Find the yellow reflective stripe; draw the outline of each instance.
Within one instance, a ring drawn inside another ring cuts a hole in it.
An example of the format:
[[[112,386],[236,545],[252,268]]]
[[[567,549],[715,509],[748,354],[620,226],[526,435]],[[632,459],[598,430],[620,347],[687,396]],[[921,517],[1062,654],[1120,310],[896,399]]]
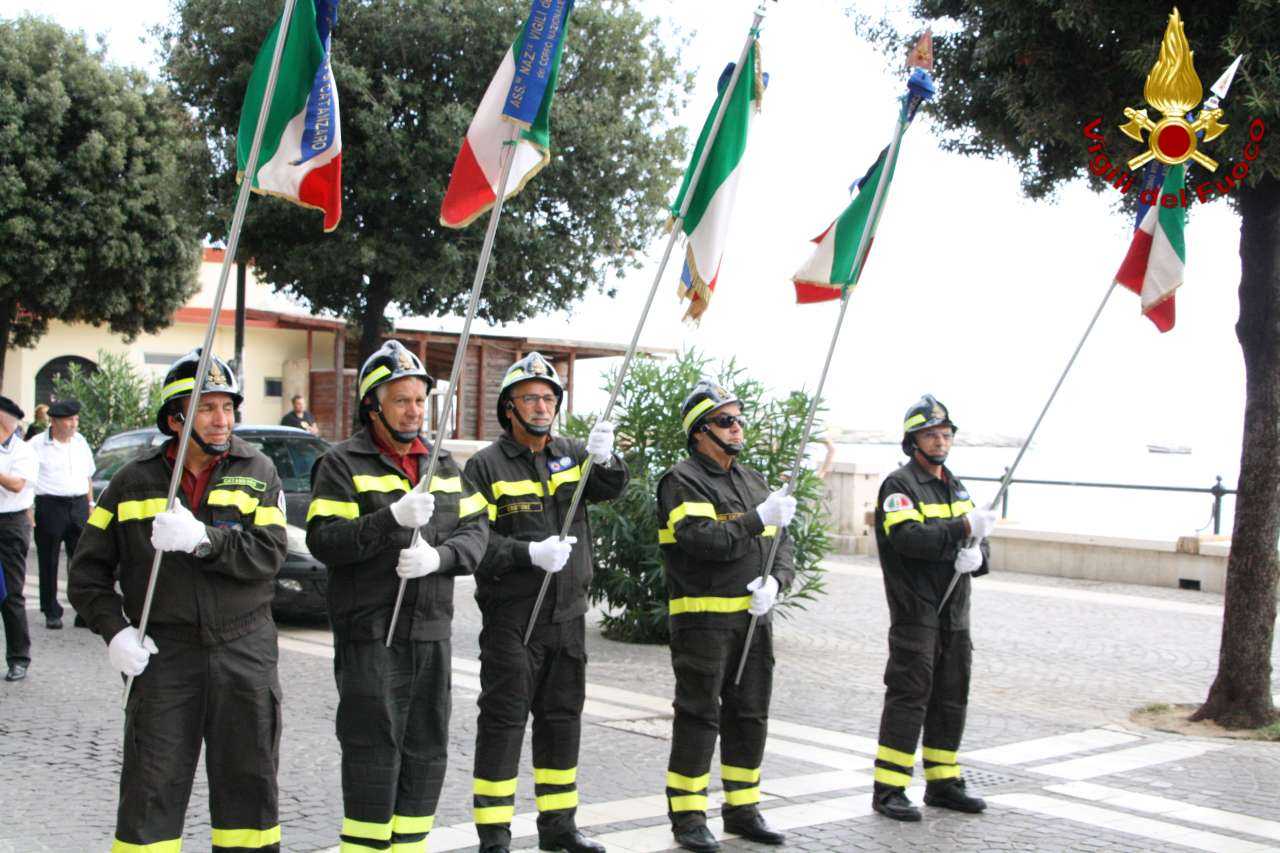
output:
[[[912,780],[911,775],[888,770],[877,766],[874,771],[874,781],[891,786],[904,788],[911,784]]]
[[[966,514],[975,508],[975,504],[972,500],[956,501],[951,504],[951,512],[954,517],[959,517]]]
[[[487,509],[487,513],[490,521],[496,521],[497,515],[497,506],[494,504],[488,504]]]
[[[279,843],[281,839],[281,829],[278,824],[266,830],[250,829],[221,829],[213,828],[212,833],[212,844],[216,847],[256,849]]]
[[[458,507],[458,515],[460,519],[484,510],[489,506],[482,493],[478,492],[459,500]],[[493,507],[495,514],[496,518],[496,507]]]
[[[162,390],[161,397],[161,402],[167,402],[173,397],[184,392],[188,392],[194,389],[195,381],[193,376],[188,378],[177,380],[164,386]]]
[[[359,397],[363,398],[371,386],[380,379],[391,374],[391,370],[386,365],[380,365],[367,375],[361,383]]]
[[[924,777],[926,781],[932,781],[950,778],[957,778],[961,776],[961,768],[957,765],[952,764],[924,768]]]
[[[927,747],[923,747],[923,759],[931,762],[949,764],[957,764],[957,752]]]
[[[567,483],[580,481],[582,472],[581,465],[551,474],[549,480],[550,491],[553,495],[560,486]]]
[[[99,506],[94,509],[87,520],[87,523],[100,529],[105,530],[109,525],[113,517],[113,513]]]
[[[925,415],[920,413],[918,413],[908,418],[904,423],[904,432],[910,430],[912,427],[925,422],[927,419]]]
[[[672,509],[668,515],[666,527],[659,531],[659,544],[675,544],[675,527],[677,523],[686,517],[704,517],[713,520],[717,520],[717,514],[713,504],[706,502],[683,502]]]
[[[114,840],[110,853],[180,853],[181,847],[181,838],[145,844],[136,844],[118,840]]]
[[[534,778],[535,784],[567,785],[576,783],[577,767],[566,769],[534,768]]]
[[[679,615],[689,613],[733,613],[747,610],[751,601],[751,595],[739,597],[719,597],[705,596],[674,599],[669,602],[669,615]]]
[[[760,802],[760,789],[758,785],[753,787],[735,790],[724,790],[724,800],[727,805],[733,806],[737,806],[753,804]]]
[[[772,525],[766,525],[763,529],[760,535],[766,538],[776,536],[777,532],[777,527]]]
[[[399,841],[393,841],[390,849],[390,853],[427,853],[428,847],[427,838],[409,842]]]
[[[344,817],[342,824],[341,834],[343,835],[380,841],[389,841],[392,833],[392,821],[382,822],[372,822],[360,821]]]
[[[761,774],[761,768],[756,768],[752,769],[721,764],[721,777],[723,781],[728,781],[752,783],[759,782]]]
[[[569,809],[578,807],[579,801],[579,795],[577,790],[539,796],[536,797],[536,805],[539,812]]]
[[[510,823],[514,815],[514,805],[509,806],[479,807],[473,808],[473,820],[477,825]]]
[[[715,401],[708,398],[695,405],[685,417],[682,422],[683,430],[687,433],[691,427],[702,414],[716,405]]]
[[[952,509],[950,504],[934,504],[920,503],[919,509],[925,518],[948,518],[952,517]]]
[[[692,792],[702,791],[707,788],[710,778],[710,772],[694,777],[687,776],[668,770],[666,780],[667,787]]]
[[[117,516],[120,522],[135,520],[144,520],[153,517],[167,510],[167,500],[164,496],[142,500],[122,501],[117,506]]]
[[[428,488],[428,492],[449,493],[462,493],[462,482],[460,477],[453,477],[445,478],[433,476]]]
[[[883,745],[879,745],[876,754],[876,758],[890,762],[904,768],[913,768],[915,761],[915,756]]]
[[[273,525],[286,526],[286,520],[284,515],[278,507],[274,506],[260,507],[255,511],[254,520],[254,524],[258,526],[269,526]]]
[[[910,520],[924,522],[924,516],[917,510],[913,508],[911,509],[898,510],[886,513],[883,523],[883,528],[887,536],[892,527],[899,523]]]
[[[659,544],[675,544],[676,540],[674,532],[666,529],[660,529],[658,535],[658,540]]]
[[[214,489],[209,492],[206,500],[207,506],[224,506],[235,507],[243,514],[253,513],[259,506],[259,499],[243,491],[223,489]]]
[[[393,815],[392,824],[393,833],[406,834],[412,834],[430,832],[434,822],[434,815],[420,816]]]
[[[517,778],[505,780],[489,780],[478,778],[473,778],[473,794],[482,796],[505,797],[514,795],[517,787]]]
[[[356,519],[359,515],[359,505],[354,502],[339,501],[322,498],[315,498],[310,504],[307,516],[308,523],[315,516],[335,516],[350,519]]]
[[[685,795],[669,798],[669,804],[671,812],[694,811],[706,811],[708,806],[708,797],[705,795]]]
[[[536,495],[543,496],[543,491],[541,483],[530,480],[520,481],[495,481],[490,485],[494,501],[498,500],[505,495],[514,496]]]
[[[353,475],[352,480],[357,493],[370,492],[386,493],[399,490],[408,492],[410,488],[410,483],[405,477],[394,474],[384,475]]]

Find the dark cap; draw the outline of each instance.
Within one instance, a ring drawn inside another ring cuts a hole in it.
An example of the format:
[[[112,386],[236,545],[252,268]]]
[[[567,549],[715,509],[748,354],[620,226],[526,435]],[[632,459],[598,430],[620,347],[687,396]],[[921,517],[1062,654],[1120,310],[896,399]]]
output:
[[[21,419],[25,418],[25,413],[16,403],[6,396],[0,395],[0,412],[4,412],[11,415],[16,418]]]
[[[64,401],[58,401],[50,404],[47,415],[51,418],[62,418],[71,417],[79,414],[81,406],[79,402],[74,400],[68,400]]]

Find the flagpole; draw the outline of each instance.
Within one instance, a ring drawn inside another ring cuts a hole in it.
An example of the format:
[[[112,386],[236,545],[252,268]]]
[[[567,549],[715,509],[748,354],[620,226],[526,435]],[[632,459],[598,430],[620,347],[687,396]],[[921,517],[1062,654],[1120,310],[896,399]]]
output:
[[[186,416],[183,420],[167,494],[166,511],[172,511],[175,506],[188,446],[194,425],[197,408],[212,356],[212,347],[231,268],[235,261],[240,233],[256,173],[261,144],[277,81],[280,62],[296,0],[285,0],[263,99],[234,210],[230,233],[203,343]],[[139,643],[144,640],[164,551],[155,550],[138,627]],[[121,701],[122,708],[126,707],[135,676],[127,676]]]
[[[489,220],[475,274],[462,330],[450,373],[449,390],[443,403],[439,425],[432,447],[426,472],[414,487],[414,491],[428,490],[436,469],[452,409],[469,339],[471,325],[477,310],[479,299],[488,268],[515,156],[521,130],[518,124],[512,123],[511,139],[503,143],[505,158],[503,162],[495,200],[491,209]],[[401,578],[394,607],[387,631],[385,646],[391,647],[408,580]],[[420,539],[420,528],[414,528],[409,547],[414,547]]]
[[[620,392],[623,380],[638,349],[638,342],[674,247],[681,234],[681,228],[708,157],[715,141],[741,70],[758,35],[760,25],[765,15],[765,7],[762,1],[755,11],[752,25],[721,99],[701,154],[694,168],[677,216],[671,224],[669,239],[604,410],[596,424],[609,420]],[[581,501],[593,463],[593,457],[588,454],[581,467],[581,475],[569,505],[559,536],[561,542],[567,538],[578,506]],[[544,573],[542,583],[526,628],[523,643],[528,645],[540,610],[548,590],[552,574]]]
[[[998,504],[1011,483],[1015,470],[1029,447],[1040,425],[1058,393],[1116,286],[1114,279],[1107,289],[1099,305],[1035,422],[1023,443],[1013,463],[1006,471],[996,494],[987,505],[987,510],[993,510]],[[957,571],[952,578],[936,612],[940,615],[962,574]],[[975,540],[971,537],[965,541],[963,547],[972,547]]]
[[[900,141],[910,121],[907,105],[904,105],[872,199],[866,224],[861,233],[853,267],[852,284],[845,287],[841,299],[841,305],[818,383],[810,403],[803,432],[789,476],[784,485],[785,494],[791,495],[800,475],[805,453],[844,320],[853,286],[859,280],[869,247],[882,210],[889,181],[888,174],[895,164]],[[739,684],[743,674],[754,634],[760,617],[752,614],[733,684]],[[785,531],[782,527],[774,536],[760,576],[762,581],[770,576]]]

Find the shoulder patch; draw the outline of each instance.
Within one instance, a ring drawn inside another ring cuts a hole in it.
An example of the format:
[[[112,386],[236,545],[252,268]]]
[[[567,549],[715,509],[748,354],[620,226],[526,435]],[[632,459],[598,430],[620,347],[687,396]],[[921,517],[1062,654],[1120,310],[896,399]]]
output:
[[[970,497],[969,493],[964,489],[959,489],[956,493],[956,498],[960,500],[968,500]]]
[[[569,456],[563,456],[558,459],[548,461],[548,467],[551,473],[557,473],[572,468],[574,464],[573,459]]]
[[[893,493],[886,498],[883,504],[883,509],[886,513],[904,510],[912,509],[914,505],[910,498],[904,494],[900,493]]]

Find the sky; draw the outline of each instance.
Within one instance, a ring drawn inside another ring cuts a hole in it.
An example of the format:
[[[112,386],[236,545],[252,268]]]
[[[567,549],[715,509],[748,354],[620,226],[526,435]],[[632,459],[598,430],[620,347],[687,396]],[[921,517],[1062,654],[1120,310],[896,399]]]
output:
[[[1082,180],[1064,187],[1051,199],[1033,202],[1022,196],[1013,164],[942,152],[926,107],[906,135],[874,247],[846,317],[825,391],[833,427],[894,431],[908,406],[926,391],[943,400],[962,429],[1022,437],[1030,428],[1104,296],[1128,244],[1133,221],[1116,206],[1117,193],[1092,193]],[[855,34],[843,0],[770,3],[761,33],[762,62],[771,77],[762,112],[753,123],[744,174],[716,293],[699,326],[685,324],[676,297],[678,260],[667,269],[641,339],[643,344],[676,348],[693,345],[719,359],[734,357],[777,393],[816,384],[834,328],[838,304],[795,306],[790,278],[808,257],[811,242],[848,203],[848,188],[889,140],[906,75]],[[1221,200],[1194,209],[1187,230],[1187,278],[1177,294],[1178,326],[1163,336],[1140,314],[1138,297],[1117,287],[1040,429],[1037,445],[1066,454],[1121,442],[1187,445],[1224,474],[1237,471],[1244,398],[1243,362],[1236,337],[1239,219]],[[753,0],[647,0],[646,5],[688,36],[681,62],[696,74],[696,87],[679,117],[693,139],[710,107],[718,74],[739,53],[755,7]],[[0,0],[0,18],[31,11],[108,40],[108,58],[120,64],[156,67],[146,30],[167,17],[170,4],[156,0],[111,4],[78,0]],[[616,300],[593,293],[573,309],[519,325],[526,334],[627,343],[651,285],[666,238],[657,238],[644,267],[614,282]],[[605,404],[598,377],[580,364],[576,397],[580,411]],[[862,10],[877,16],[902,5],[862,0]],[[1213,81],[1222,69],[1198,68],[1202,80]],[[1141,79],[1134,79],[1134,102],[1141,101]],[[548,168],[572,168],[559,158]]]

